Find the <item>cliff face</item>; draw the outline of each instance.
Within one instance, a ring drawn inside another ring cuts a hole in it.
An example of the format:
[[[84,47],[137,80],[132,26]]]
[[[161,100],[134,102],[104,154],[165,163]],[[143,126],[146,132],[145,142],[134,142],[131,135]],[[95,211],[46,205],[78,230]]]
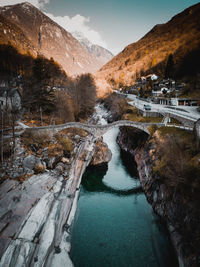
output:
[[[20,53],[25,53],[23,52],[30,53],[34,56],[37,56],[37,52],[33,45],[31,44],[29,40],[24,33],[18,26],[14,24],[9,20],[5,17],[0,14],[0,26],[1,24],[0,31],[0,44],[10,44],[15,47],[17,47]],[[20,43],[19,41],[20,39]]]
[[[182,191],[169,185],[163,177],[155,173],[154,170],[155,161],[158,160],[158,156],[155,152],[155,147],[159,142],[163,144],[166,140],[158,135],[154,138],[150,138],[145,142],[142,134],[139,142],[139,138],[138,131],[134,132],[132,130],[132,137],[130,137],[130,133],[124,129],[122,129],[118,137],[118,142],[122,149],[130,152],[135,159],[138,169],[140,180],[142,186],[148,201],[152,206],[154,210],[166,223],[171,236],[172,241],[176,250],[180,266],[199,266],[200,262],[200,256],[199,252],[200,242],[199,238],[200,234],[199,223],[200,213],[198,207],[198,200],[189,196]],[[136,138],[136,143],[134,140],[134,133]],[[191,187],[189,183],[187,187]]]
[[[0,7],[0,22],[1,26],[0,33],[0,44],[6,44],[9,42],[21,52],[25,53],[29,52],[33,56],[40,54],[49,59],[52,58],[62,66],[66,73],[73,75],[90,72],[96,72],[102,65],[101,61],[97,62],[97,58],[91,54],[69,33],[39,10],[29,3],[22,3],[15,5]]]

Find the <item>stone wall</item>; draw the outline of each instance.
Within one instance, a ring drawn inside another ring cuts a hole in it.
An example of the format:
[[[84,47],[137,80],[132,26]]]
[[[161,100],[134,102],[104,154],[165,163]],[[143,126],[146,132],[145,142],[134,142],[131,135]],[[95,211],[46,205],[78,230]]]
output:
[[[188,118],[184,118],[178,115],[173,114],[169,113],[165,113],[166,115],[167,116],[175,119],[182,123],[184,126],[193,128],[194,126],[195,121]]]

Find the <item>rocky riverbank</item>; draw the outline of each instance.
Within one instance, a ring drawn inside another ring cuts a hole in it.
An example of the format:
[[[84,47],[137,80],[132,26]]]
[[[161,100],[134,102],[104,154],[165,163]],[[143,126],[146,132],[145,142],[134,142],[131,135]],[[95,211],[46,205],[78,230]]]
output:
[[[78,135],[73,129],[71,133],[63,132],[52,136],[47,133],[24,136],[20,139],[16,140],[17,145],[14,156],[8,159],[1,170],[0,199],[0,266],[56,266],[74,266],[69,256],[70,248],[70,226],[76,211],[82,175],[89,164],[96,165],[100,165],[108,162],[111,158],[111,153],[106,144],[100,139],[96,140],[95,136],[82,134]]]
[[[167,152],[165,145],[167,146],[167,138],[160,135],[158,130],[155,132],[152,137],[148,137],[147,135],[140,131],[122,127],[120,133],[117,139],[118,143],[123,150],[130,152],[137,164],[140,180],[148,201],[152,206],[154,210],[166,223],[178,257],[179,265],[189,267],[194,266],[199,266],[200,262],[200,253],[199,249],[200,245],[200,232],[199,221],[200,215],[199,208],[199,188],[197,185],[198,181],[193,178],[195,177],[190,177],[189,182],[181,181],[179,184],[176,180],[177,178],[174,165],[174,180],[168,174],[168,170],[166,167],[166,175],[161,176],[158,171],[158,162],[164,163],[160,157],[162,155],[158,153],[158,147],[165,147],[166,154]],[[176,151],[176,157],[178,157],[178,151]],[[191,184],[196,182],[195,186]],[[192,192],[187,188],[191,188]],[[175,159],[173,164],[176,164]]]
[[[96,141],[95,144],[94,154],[90,163],[90,165],[94,166],[99,165],[103,165],[101,164],[107,163],[111,160],[112,156],[112,154],[108,147],[106,143],[104,143],[102,138]]]
[[[62,157],[60,161],[55,164],[55,168],[49,170],[47,163],[45,170],[42,174],[34,174],[35,164],[40,161],[43,164],[42,158],[39,158],[34,155],[26,156],[24,153],[24,158],[20,158],[22,163],[32,176],[22,180],[8,178],[4,180],[0,187],[0,216],[1,220],[0,229],[0,254],[1,258],[0,262],[0,266],[40,266],[44,264],[47,266],[73,266],[69,256],[70,246],[70,238],[69,228],[74,216],[78,199],[80,182],[83,173],[91,161],[95,164],[100,164],[109,160],[110,152],[100,140],[96,142],[93,136],[87,136],[85,140],[77,145],[74,156],[69,159]],[[96,154],[97,146],[105,147],[103,155]]]

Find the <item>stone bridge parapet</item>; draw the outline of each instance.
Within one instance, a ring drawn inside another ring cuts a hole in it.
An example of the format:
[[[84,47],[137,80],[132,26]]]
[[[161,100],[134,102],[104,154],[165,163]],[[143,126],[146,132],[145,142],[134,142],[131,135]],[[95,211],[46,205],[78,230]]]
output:
[[[149,134],[148,127],[154,125],[158,127],[166,126],[163,124],[165,123],[149,123],[135,122],[127,120],[121,120],[119,121],[115,121],[115,122],[104,125],[98,125],[100,124],[95,125],[87,123],[74,122],[64,123],[66,124],[54,125],[37,127],[29,128],[25,130],[28,131],[48,130],[55,132],[57,132],[65,129],[74,128],[85,130],[95,136],[99,137],[101,136],[113,128],[123,126],[133,127],[141,130]]]
[[[171,113],[167,113],[166,111],[165,116],[171,117],[169,118],[173,118],[182,123],[182,125],[189,127],[194,127],[194,125],[196,121],[196,120],[191,117],[191,119],[188,115],[188,117],[184,117],[176,114]]]

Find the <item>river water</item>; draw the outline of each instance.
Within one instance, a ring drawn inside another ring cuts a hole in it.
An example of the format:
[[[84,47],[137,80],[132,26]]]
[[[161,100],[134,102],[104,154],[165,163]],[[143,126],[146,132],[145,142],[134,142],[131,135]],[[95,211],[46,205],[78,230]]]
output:
[[[104,140],[108,145],[113,154],[112,159],[107,166],[88,168],[85,173],[82,180],[81,189],[77,210],[72,229],[72,240],[71,257],[75,267],[127,267],[131,266],[138,267],[158,267],[177,266],[174,253],[164,226],[153,212],[151,207],[146,200],[144,193],[141,190],[137,170],[132,158],[127,154],[121,151],[116,142],[116,139],[119,129],[115,128],[104,135]]]

